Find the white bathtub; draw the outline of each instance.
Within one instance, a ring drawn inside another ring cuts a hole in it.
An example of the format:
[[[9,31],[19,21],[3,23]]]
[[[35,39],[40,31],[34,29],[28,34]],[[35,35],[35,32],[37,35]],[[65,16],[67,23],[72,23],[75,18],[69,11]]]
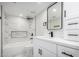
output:
[[[3,47],[3,56],[6,57],[32,57],[33,55],[32,51],[33,53],[32,42],[30,41],[24,41],[26,42],[22,42],[10,43],[8,44]]]

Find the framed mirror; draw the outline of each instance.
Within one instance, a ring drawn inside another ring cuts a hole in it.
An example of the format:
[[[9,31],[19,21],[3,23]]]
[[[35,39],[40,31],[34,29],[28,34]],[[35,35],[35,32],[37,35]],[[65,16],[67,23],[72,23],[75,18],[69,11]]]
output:
[[[52,4],[52,5],[47,8],[47,29],[50,30],[57,30],[62,29],[62,25],[63,15],[63,2],[56,2]]]

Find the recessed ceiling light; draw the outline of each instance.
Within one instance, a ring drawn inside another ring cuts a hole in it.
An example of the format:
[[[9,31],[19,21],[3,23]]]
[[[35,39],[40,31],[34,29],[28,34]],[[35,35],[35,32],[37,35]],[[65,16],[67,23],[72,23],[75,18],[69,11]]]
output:
[[[37,2],[37,4],[41,4],[43,2]]]

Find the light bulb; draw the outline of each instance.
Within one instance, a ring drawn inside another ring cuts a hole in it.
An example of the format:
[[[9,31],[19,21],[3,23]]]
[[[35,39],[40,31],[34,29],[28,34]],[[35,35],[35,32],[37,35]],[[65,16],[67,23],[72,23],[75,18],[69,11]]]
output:
[[[53,9],[53,12],[56,12],[56,9]]]

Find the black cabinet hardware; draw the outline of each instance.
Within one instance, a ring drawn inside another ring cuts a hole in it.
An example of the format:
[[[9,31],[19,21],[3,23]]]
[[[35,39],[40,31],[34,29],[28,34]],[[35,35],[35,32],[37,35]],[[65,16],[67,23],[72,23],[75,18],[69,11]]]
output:
[[[74,56],[65,52],[63,52],[61,53],[70,57],[74,57]]]
[[[42,49],[38,49],[38,52],[41,56],[42,54]]]
[[[78,34],[68,34],[68,36],[78,36]]]
[[[79,23],[70,23],[67,25],[77,25]]]
[[[66,10],[64,10],[64,17],[66,17]]]

